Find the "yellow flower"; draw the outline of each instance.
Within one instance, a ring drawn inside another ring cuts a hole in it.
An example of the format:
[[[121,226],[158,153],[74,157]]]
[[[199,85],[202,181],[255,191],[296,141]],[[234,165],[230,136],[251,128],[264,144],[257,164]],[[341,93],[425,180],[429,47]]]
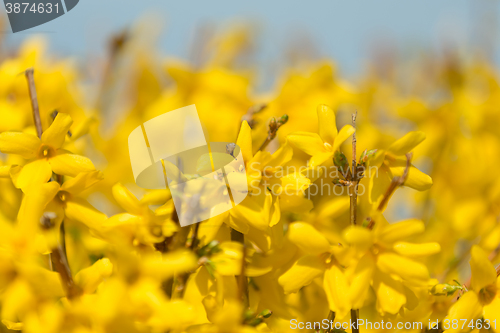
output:
[[[407,162],[406,154],[413,150],[419,144],[426,138],[424,132],[409,132],[403,137],[395,142],[386,150],[378,150],[373,158],[368,161],[368,174],[369,180],[368,191],[370,203],[377,204],[382,200],[384,194],[393,178],[402,176],[405,170]],[[423,191],[429,189],[432,185],[432,181],[431,177],[417,169],[417,168],[411,164],[407,178],[404,185],[419,191]],[[369,168],[373,166],[377,167],[377,172],[373,171]]]
[[[162,202],[167,199],[170,195],[168,191],[154,191],[149,193],[140,201],[123,185],[119,183],[114,185],[112,189],[114,198],[118,203],[126,212],[117,214],[111,217],[104,222],[99,230],[99,235],[111,241],[121,244],[135,245],[146,244],[151,246],[155,243],[163,241],[165,237],[171,236],[178,228],[171,219],[169,215],[164,216],[164,211],[168,210],[170,214],[173,211],[162,206],[158,209],[158,213],[153,212],[149,207],[149,204]]]
[[[443,322],[445,324],[449,323],[449,328],[445,332],[453,333],[456,332],[467,332],[471,329],[467,326],[471,320],[475,321],[481,317],[490,322],[491,329],[495,332],[500,332],[498,325],[500,321],[500,280],[497,276],[497,272],[494,266],[490,262],[485,252],[479,246],[474,245],[471,250],[471,258],[470,262],[471,270],[471,290],[462,295],[458,301],[449,309],[448,315]],[[452,327],[453,320],[458,320],[458,327]],[[467,320],[467,324],[462,328],[463,319]]]
[[[41,139],[37,138],[35,135],[18,132],[6,132],[0,133],[0,151],[9,154],[16,154],[21,156],[28,161],[24,166],[19,166],[11,168],[11,175],[16,187],[26,190],[30,185],[46,183],[51,177],[53,172],[60,175],[64,175],[75,177],[78,173],[88,171],[94,170],[94,166],[88,158],[78,155],[73,154],[66,150],[62,149],[68,131],[72,123],[71,117],[66,114],[59,113],[49,128],[43,132]]]
[[[106,219],[106,215],[96,209],[85,200],[78,195],[103,178],[101,171],[94,170],[90,172],[83,172],[79,174],[74,178],[67,180],[61,185],[57,182],[51,182],[32,186],[27,190],[20,207],[19,212],[18,219],[20,227],[27,232],[30,233],[38,229],[43,212],[50,212],[55,214],[53,221],[56,227],[52,229],[57,231],[61,221],[65,218],[83,223],[88,227],[94,230],[100,230]],[[49,243],[58,239],[51,239]],[[46,245],[51,248],[50,244]]]
[[[420,257],[431,255],[441,251],[438,243],[416,244],[406,242],[406,238],[424,231],[424,224],[420,221],[412,219],[388,225],[386,221],[380,220],[373,231],[359,226],[352,226],[346,229],[343,234],[344,238],[348,244],[352,245],[357,252],[358,261],[353,265],[352,278],[350,288],[350,297],[354,308],[361,308],[367,299],[370,286],[374,289],[377,299],[376,307],[380,314],[396,314],[409,300],[412,286],[426,286],[429,279],[429,273],[426,266],[413,259]]]
[[[294,293],[304,286],[308,285],[315,279],[322,276],[324,289],[329,303],[330,310],[336,313],[339,319],[345,317],[351,308],[351,301],[349,297],[349,288],[346,276],[344,271],[339,263],[344,261],[345,252],[344,249],[338,246],[331,246],[326,238],[310,224],[303,222],[294,222],[289,225],[289,229],[286,237],[301,250],[303,254],[296,260],[290,268],[279,277],[278,281],[283,287],[285,293]]]
[[[332,109],[325,105],[319,105],[317,109],[318,122],[319,130],[319,134],[306,132],[295,132],[287,136],[287,139],[295,146],[299,149],[312,156],[310,160],[310,166],[314,167],[322,164],[326,161],[332,158],[335,152],[345,140],[355,132],[355,129],[350,125],[345,125],[339,132],[337,131],[335,114]]]
[[[280,182],[279,178],[274,175],[292,158],[292,148],[287,145],[283,146],[272,155],[268,152],[259,151],[254,156],[252,152],[252,144],[251,129],[246,121],[243,120],[237,142],[246,165],[246,175],[236,172],[229,173],[227,177],[237,182],[247,182],[249,190],[248,196],[239,204],[227,212],[214,217],[203,223],[200,227],[200,238],[205,242],[212,240],[222,224],[225,223],[232,228],[251,237],[263,251],[269,250],[269,242],[270,228],[276,226],[280,218],[279,199],[269,191],[267,187]]]

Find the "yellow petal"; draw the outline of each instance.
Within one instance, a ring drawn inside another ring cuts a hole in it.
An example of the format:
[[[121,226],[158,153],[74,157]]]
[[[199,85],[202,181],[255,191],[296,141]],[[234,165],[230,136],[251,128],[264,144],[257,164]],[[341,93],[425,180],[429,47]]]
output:
[[[120,206],[128,212],[137,215],[141,215],[143,211],[143,208],[140,203],[138,199],[123,185],[120,183],[118,183],[113,186],[112,190],[113,196]]]
[[[337,151],[335,150],[339,149],[343,142],[347,140],[355,131],[354,127],[350,125],[345,125],[339,132],[337,136],[334,141],[334,143],[332,147],[332,151]]]
[[[237,218],[232,215],[228,214],[230,218],[223,220],[230,228],[237,230],[235,231],[237,231],[246,235],[249,232],[250,228],[246,221],[243,221],[239,218]],[[220,215],[222,216],[226,216],[228,215],[222,214]]]
[[[271,228],[275,226],[280,222],[281,218],[280,199],[279,197],[272,197],[272,201],[273,201],[270,214],[269,225]],[[283,235],[283,228],[281,228],[281,235]]]
[[[240,147],[243,158],[245,162],[246,163],[247,163],[251,160],[253,156],[252,147],[252,142],[251,129],[247,122],[248,121],[242,121],[236,144]]]
[[[309,165],[312,167],[320,166],[321,165],[327,161],[327,160],[332,159],[333,155],[333,152],[328,152],[324,153],[320,153],[313,156],[311,158],[309,162]]]
[[[481,289],[489,285],[495,284],[497,276],[496,271],[494,267],[491,263],[486,253],[478,246],[474,245],[471,250],[471,257],[470,261],[471,271],[471,286],[474,291],[479,293]]]
[[[318,213],[318,220],[333,219],[337,218],[348,211],[350,206],[350,201],[349,197],[345,196],[339,196],[330,200],[325,204],[321,205],[321,209]]]
[[[68,114],[58,113],[52,124],[50,125],[48,129],[43,132],[41,139],[42,142],[47,144],[51,146],[56,149],[61,148],[64,143],[67,134],[73,122],[71,118]]]
[[[395,142],[386,150],[395,155],[403,155],[409,152],[424,140],[425,140],[425,133],[417,131],[413,131],[415,132],[410,132],[406,134],[406,135]]]
[[[280,178],[281,184],[280,195],[285,194],[283,195],[291,196],[303,194],[305,190],[309,187],[311,183],[310,179],[305,177],[302,173],[296,172],[295,173],[291,173]]]
[[[12,166],[8,165],[4,165],[6,166],[0,166],[0,178],[10,178],[11,174],[10,171]]]
[[[11,175],[14,183],[17,188],[21,188],[24,192],[31,186],[35,185],[39,185],[47,182],[51,178],[52,174],[52,170],[50,164],[44,159],[38,159],[30,162],[25,165],[20,169],[14,168],[11,169]]]
[[[344,274],[337,265],[333,265],[325,271],[324,280],[324,286],[325,292],[327,296],[328,301],[330,310],[336,313],[339,318],[345,317],[351,308],[350,300],[349,289],[346,278]]]
[[[15,279],[13,283],[5,290],[2,296],[2,322],[6,323],[6,324],[18,322],[18,318],[26,313],[27,311],[35,306],[36,302],[35,294],[27,282],[22,279]],[[18,325],[14,325],[15,328]]]
[[[292,159],[293,151],[292,147],[290,145],[287,140],[274,154],[273,152],[271,160],[266,165],[274,168],[282,166],[287,163]]]
[[[171,216],[175,208],[173,201],[174,200],[170,200],[166,202],[166,203],[159,207],[155,209],[155,215],[160,216],[168,215]]]
[[[313,279],[320,276],[325,271],[325,266],[322,260],[318,256],[306,255],[308,256],[301,257],[291,268],[278,278],[278,281],[281,286],[283,286],[285,293],[292,293],[296,292],[301,288],[311,283]]]
[[[500,323],[500,299],[497,295],[490,304],[485,305],[483,311],[484,319],[486,319],[490,321],[490,323],[497,323],[496,328],[492,325],[491,325],[493,329],[496,333],[500,331],[500,325],[497,324]]]
[[[7,154],[16,154],[21,156],[26,159],[31,159],[35,157],[41,144],[40,140],[34,135],[25,133],[17,132],[4,132],[0,134],[0,152]]]
[[[369,203],[373,204],[377,207],[380,202],[384,196],[386,192],[389,187],[392,180],[392,174],[390,169],[386,166],[382,165],[372,172],[370,168],[369,179],[368,191],[369,197]]]
[[[303,132],[295,132],[287,136],[287,140],[289,140],[295,147],[309,155],[313,156],[320,153],[324,153],[329,152],[326,148],[322,140],[319,135],[315,133]]]
[[[143,219],[138,216],[126,213],[120,213],[115,215],[114,215],[104,221],[100,227],[96,225],[97,226],[92,227],[97,230],[97,234],[100,236],[104,236],[104,238],[112,240],[119,243],[127,243],[131,241],[133,237],[137,234],[137,230],[139,225],[143,223]]]
[[[32,288],[32,292],[39,297],[45,297],[49,296],[56,297],[61,297],[65,294],[63,285],[61,282],[60,274],[57,272],[51,271],[37,265],[29,264],[22,264],[19,268],[19,274],[29,283]]]
[[[198,265],[196,256],[190,251],[179,250],[174,252],[170,252],[160,257],[154,255],[144,258],[141,263],[143,274],[150,276],[163,281],[177,274],[189,271],[196,268]]]
[[[429,278],[429,274],[426,266],[420,263],[396,254],[394,253],[389,253],[385,252],[378,255],[377,262],[377,267],[383,272],[390,274],[394,274],[399,276],[403,279],[412,282],[417,282],[423,283],[427,282]]]
[[[83,156],[77,155],[61,149],[60,148],[57,152],[56,156],[50,158],[49,161],[53,171],[57,174],[70,176],[75,177],[78,173],[82,172],[86,172],[96,170],[90,159]]]
[[[312,210],[314,206],[313,207],[312,201],[299,194],[295,195],[286,195],[286,192],[280,195],[280,207],[283,212],[291,212],[299,214],[303,213],[307,213]]]
[[[94,125],[97,121],[98,120],[94,117],[89,117],[77,123],[73,128],[71,132],[71,136],[70,140],[74,142],[76,140],[89,132],[92,125]]]
[[[200,223],[198,232],[198,236],[201,246],[208,244],[210,241],[214,240],[225,219],[227,219],[229,214],[220,214],[207,220]]]
[[[403,286],[402,282],[394,280],[393,278],[386,274],[376,271],[373,282],[373,287],[377,296],[377,302],[376,306],[378,311],[381,315],[385,315],[386,313],[393,314],[398,313],[401,308],[406,302],[406,297]]]
[[[443,323],[450,323],[449,326],[450,328],[445,331],[448,333],[469,332],[470,328],[465,324],[463,330],[461,324],[465,318],[468,322],[471,320],[476,320],[481,316],[482,308],[475,292],[470,291],[462,295],[458,301],[452,305],[448,312],[448,314]],[[453,321],[460,323],[456,328],[451,327]]]
[[[160,190],[155,190],[149,191],[141,198],[140,202],[141,204],[152,205],[162,205],[166,203],[170,198],[171,200],[171,194],[169,189],[158,189]]]
[[[372,231],[369,230],[360,226],[350,226],[344,230],[343,234],[343,238],[347,241],[348,244],[355,246],[358,250],[363,251],[367,250],[373,243],[373,238]]]
[[[82,223],[92,229],[99,230],[105,222],[107,218],[105,214],[99,211],[82,198],[76,198],[74,197],[66,202],[65,213],[68,218]]]
[[[440,252],[441,249],[439,244],[434,242],[432,243],[416,244],[404,242],[397,242],[393,247],[396,252],[404,256],[411,257],[429,256]]]
[[[407,178],[403,185],[412,188],[419,191],[423,191],[429,189],[433,184],[432,178],[418,169],[412,165],[409,170]],[[402,176],[407,166],[392,167],[391,165],[390,169],[393,176]]]
[[[287,236],[291,242],[298,246],[301,250],[309,254],[314,255],[318,255],[329,251],[330,245],[326,238],[317,230],[311,225],[307,223],[303,222],[294,222],[289,225]]]
[[[350,290],[350,299],[352,303],[352,307],[355,309],[359,309],[363,306],[368,294],[375,267],[375,263],[374,259],[372,255],[368,253],[361,258],[357,264],[355,269],[354,276],[351,283]]]
[[[333,146],[334,141],[336,136],[337,136],[337,132],[336,119],[334,111],[329,107],[323,104],[322,104],[317,107],[318,122],[319,128],[319,135],[323,141],[328,143]]]
[[[16,322],[4,319],[3,318],[2,322],[9,330],[22,331],[24,326],[25,325],[21,322]]]
[[[97,182],[103,179],[103,172],[96,170],[89,172],[84,172],[80,173],[75,177],[71,179],[66,180],[61,187],[61,190],[66,191],[73,194],[77,194],[90,187]]]
[[[264,232],[270,225],[270,221],[272,210],[272,195],[267,190],[260,188],[260,194],[256,195],[251,195],[247,197],[238,205],[230,210],[230,213],[234,220],[239,220]]]
[[[409,219],[407,220],[401,221],[387,226],[381,229],[378,235],[378,239],[382,242],[388,245],[392,244],[397,241],[407,238],[416,234],[421,233],[426,229],[422,221],[415,219]]]
[[[108,258],[104,258],[97,261],[91,266],[82,270],[75,275],[75,283],[79,285],[87,295],[88,294],[92,293],[96,290],[100,283],[104,281],[107,277],[111,276],[113,270],[113,266]]]
[[[53,200],[60,188],[58,182],[51,182],[49,183],[45,183],[38,186],[34,186],[29,189],[25,195],[21,204],[18,215],[18,219],[21,227],[27,232],[32,232],[37,229],[37,227],[40,223],[40,219],[45,208],[49,202]]]

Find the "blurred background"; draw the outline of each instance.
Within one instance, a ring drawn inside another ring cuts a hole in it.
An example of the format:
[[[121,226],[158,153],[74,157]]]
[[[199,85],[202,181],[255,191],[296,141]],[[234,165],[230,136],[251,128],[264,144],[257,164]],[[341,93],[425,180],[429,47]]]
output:
[[[39,33],[47,37],[52,52],[62,56],[72,56],[80,61],[105,54],[110,36],[141,21],[148,26],[148,36],[161,53],[187,59],[193,58],[200,34],[209,35],[224,30],[229,26],[252,24],[255,37],[252,64],[258,68],[258,89],[265,89],[271,86],[279,71],[290,66],[284,61],[293,61],[291,54],[301,53],[310,57],[335,59],[343,77],[354,78],[362,74],[366,68],[367,61],[389,51],[399,59],[414,61],[430,49],[439,52],[451,47],[466,56],[481,54],[498,64],[500,59],[497,40],[499,28],[497,20],[500,10],[499,1],[487,0],[472,1],[458,0],[401,2],[396,0],[347,2],[334,0],[308,2],[307,7],[303,1],[264,1],[238,2],[223,0],[210,1],[130,0],[82,0],[72,11],[55,20],[29,30],[13,34],[6,22],[6,14],[2,9],[3,37],[9,49],[19,45],[26,39]]]

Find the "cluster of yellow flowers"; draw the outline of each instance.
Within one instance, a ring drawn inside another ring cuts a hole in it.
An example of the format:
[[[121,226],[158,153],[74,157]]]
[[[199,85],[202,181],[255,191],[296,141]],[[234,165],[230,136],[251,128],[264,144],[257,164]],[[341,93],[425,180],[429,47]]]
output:
[[[145,47],[133,33],[116,38],[97,94],[85,85],[93,71],[80,71],[70,62],[48,58],[39,40],[28,41],[14,56],[1,60],[0,69],[0,302],[1,332],[20,330],[27,333],[90,332],[365,332],[394,331],[417,332],[500,332],[500,281],[494,264],[500,257],[500,179],[494,171],[500,163],[500,86],[495,72],[486,62],[461,63],[451,55],[422,66],[399,78],[395,67],[371,72],[356,86],[337,77],[333,63],[313,60],[283,74],[272,93],[258,94],[251,92],[256,79],[240,62],[250,42],[247,31],[237,29],[214,39],[194,64],[170,59],[159,65],[151,49]],[[134,184],[126,139],[131,131],[145,121],[169,111],[195,103],[209,141],[235,142],[242,149],[249,191],[247,199],[229,211],[192,226],[180,227],[170,190],[144,190]],[[357,319],[365,325],[351,326]]]

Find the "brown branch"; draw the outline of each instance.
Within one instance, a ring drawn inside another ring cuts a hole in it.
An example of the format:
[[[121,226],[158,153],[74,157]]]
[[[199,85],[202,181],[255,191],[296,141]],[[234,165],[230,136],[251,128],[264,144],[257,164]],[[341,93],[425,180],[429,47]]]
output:
[[[51,249],[52,254],[51,258],[54,269],[59,273],[64,288],[69,299],[76,297],[82,294],[82,291],[80,287],[74,283],[69,265],[67,259],[67,257],[61,245],[58,243],[56,247]],[[44,214],[40,221],[42,228],[48,230],[52,229],[54,225],[52,221],[52,216],[48,214]]]
[[[192,237],[191,236],[191,240],[190,247],[189,245],[190,250],[194,251],[199,242],[198,237],[198,233],[200,225],[200,222],[199,222],[195,224]]]
[[[356,138],[356,134],[354,131],[352,139],[352,168],[350,178],[351,185],[349,186],[350,206],[350,221],[351,225],[357,225],[357,187],[359,182],[358,175],[356,156],[356,148],[357,142]],[[356,323],[352,330],[353,333],[359,333],[359,330],[357,326],[358,310],[356,309],[351,309],[351,318],[352,322]],[[352,123],[354,128],[356,129],[356,124],[357,110],[352,116]]]
[[[402,176],[398,177],[394,177],[385,193],[381,202],[379,203],[378,210],[381,211],[384,209],[388,202],[390,198],[397,188],[397,187],[402,186],[407,179],[408,178],[409,170],[410,166],[411,168],[411,161],[412,155],[413,154],[410,153],[406,154],[407,161],[405,169]]]
[[[393,178],[382,199],[377,208],[380,213],[387,205],[389,200],[395,191],[398,187],[402,186],[407,179],[409,174],[409,170],[411,166],[412,153],[407,153],[406,156],[407,161],[405,169],[401,177],[397,176]],[[369,229],[373,229],[375,222],[374,218],[370,218],[370,221],[367,227]]]
[[[34,68],[29,68],[24,72],[28,82],[28,86],[30,97],[31,102],[34,121],[38,137],[41,138],[43,131],[40,114],[39,109],[39,105],[38,103],[36,89],[34,79]]]
[[[269,128],[268,135],[263,143],[258,150],[262,151],[266,148],[271,141],[275,138],[280,127],[285,124],[288,120],[288,115],[284,114],[277,122],[275,118],[272,118],[269,124]]]
[[[329,327],[325,332],[326,333],[330,333],[334,331],[334,328],[333,328],[331,323],[335,320],[336,314],[336,313],[330,310],[329,313],[328,317]]]
[[[247,121],[248,125],[252,128],[257,124],[257,122],[254,117],[257,114],[263,111],[267,106],[267,104],[257,104],[252,106],[248,109],[246,114],[241,118],[241,121]]]
[[[356,148],[357,141],[356,138],[356,134],[354,131],[352,139],[352,168],[350,180],[352,184],[349,186],[350,206],[350,219],[351,225],[357,225],[357,188],[359,180],[357,178]],[[356,124],[357,110],[356,113],[352,114],[352,119],[353,127],[356,128]]]
[[[355,323],[352,327],[352,333],[359,333],[359,328],[357,323],[359,316],[359,310],[357,310],[351,309],[351,320],[354,324]]]

